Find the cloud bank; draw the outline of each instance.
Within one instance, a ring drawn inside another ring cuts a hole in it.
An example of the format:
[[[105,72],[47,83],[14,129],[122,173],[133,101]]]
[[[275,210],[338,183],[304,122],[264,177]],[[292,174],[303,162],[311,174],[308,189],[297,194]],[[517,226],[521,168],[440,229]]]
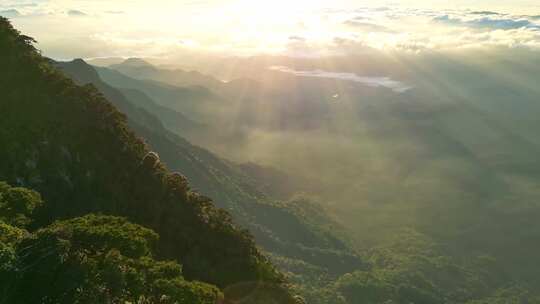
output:
[[[442,23],[455,26],[463,26],[482,29],[499,29],[504,30],[524,28],[536,29],[540,29],[540,25],[532,22],[526,19],[518,18],[501,18],[485,17],[476,19],[466,20],[459,18],[453,18],[448,15],[442,15],[444,16],[439,16],[432,19],[436,22]]]
[[[21,15],[18,10],[14,9],[8,9],[6,10],[1,10],[0,12],[0,16],[2,16],[8,18],[13,18],[20,17]]]
[[[83,16],[87,16],[87,14],[79,10],[71,9],[72,10],[68,10],[67,13],[70,16],[80,17]]]
[[[37,39],[44,54],[60,59],[65,59],[84,56],[91,57],[123,56],[156,57],[174,53],[191,52],[232,56],[278,55],[294,57],[323,57],[356,55],[374,51],[415,53],[457,49],[502,47],[513,48],[522,47],[540,50],[540,15],[532,10],[528,15],[514,15],[497,8],[483,7],[474,10],[414,8],[391,4],[381,7],[342,7],[329,1],[327,8],[306,7],[300,11],[282,10],[268,13],[244,11],[245,7],[219,6],[212,1],[171,1],[164,5],[154,5],[142,0],[133,0],[128,7],[120,1],[54,0],[0,0],[0,14],[12,19],[15,26]],[[233,3],[238,0],[216,2]],[[285,15],[277,19],[276,14]]]

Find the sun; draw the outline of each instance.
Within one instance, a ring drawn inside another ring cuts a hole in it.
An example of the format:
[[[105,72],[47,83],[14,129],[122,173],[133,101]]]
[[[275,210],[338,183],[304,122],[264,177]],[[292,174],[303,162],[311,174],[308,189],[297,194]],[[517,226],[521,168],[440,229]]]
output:
[[[289,1],[285,0],[263,1],[238,0],[228,7],[230,13],[227,17],[227,27],[230,31],[232,41],[241,41],[253,45],[256,50],[270,51],[282,49],[288,42],[289,37],[303,37],[308,38],[312,41],[317,41],[319,37],[325,37],[329,29],[324,26],[319,10],[329,5],[328,0],[303,0]]]
[[[303,15],[307,12],[322,8],[328,4],[329,0],[296,0],[294,1],[286,0],[262,1],[240,0],[238,2],[238,11],[244,17],[256,19],[262,22],[276,24],[285,24],[295,20],[299,15]]]

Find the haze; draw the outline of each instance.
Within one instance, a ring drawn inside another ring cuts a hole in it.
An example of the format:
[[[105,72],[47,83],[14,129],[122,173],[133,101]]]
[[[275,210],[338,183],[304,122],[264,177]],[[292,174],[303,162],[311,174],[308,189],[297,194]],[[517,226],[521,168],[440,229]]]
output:
[[[36,45],[51,66],[81,85],[91,84],[127,117],[128,127],[156,153],[148,153],[155,166],[185,175],[191,188],[230,213],[234,224],[251,232],[256,245],[308,304],[410,303],[449,304],[540,303],[538,257],[540,236],[540,4],[537,0],[377,1],[250,1],[246,0],[182,1],[0,0],[0,15],[7,17],[22,34],[36,38]],[[122,167],[139,168],[127,158],[117,165],[116,150],[96,153],[90,143],[88,149],[77,153],[92,155],[103,176],[120,176],[99,184],[101,192],[113,197],[132,198],[131,175],[123,174]],[[179,249],[194,250],[187,263],[213,285],[213,266],[197,259],[200,253],[190,234],[175,233],[184,224],[162,214],[150,220],[165,237],[185,236],[189,246],[179,242]],[[181,197],[191,197],[180,174],[174,174],[170,185],[150,184],[139,187],[161,197],[165,187],[182,185]],[[32,162],[22,158],[21,163],[5,168],[27,168],[29,183],[13,174],[12,180],[23,187],[42,180],[31,170]],[[56,192],[67,178],[53,172],[49,175],[54,197],[64,197],[68,209],[71,196]],[[21,124],[17,118],[4,122],[37,133],[41,128],[24,128],[41,117],[39,112]],[[109,203],[84,196],[96,213]],[[79,94],[91,100],[102,97],[89,87]],[[16,103],[28,88],[6,95]],[[60,109],[48,119],[61,128]],[[156,209],[135,199],[145,214]],[[109,152],[115,166],[99,157]],[[92,193],[94,185],[83,184],[84,193]],[[19,151],[18,143],[5,154]],[[221,259],[221,250],[209,255]],[[36,91],[36,103],[44,95]],[[228,220],[224,212],[215,215]]]

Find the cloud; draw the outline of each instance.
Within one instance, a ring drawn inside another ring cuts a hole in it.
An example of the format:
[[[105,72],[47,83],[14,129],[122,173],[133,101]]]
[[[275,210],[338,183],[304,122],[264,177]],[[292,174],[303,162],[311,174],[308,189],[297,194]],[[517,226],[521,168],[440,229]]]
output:
[[[18,3],[14,4],[7,5],[4,7],[15,8],[23,8],[32,7],[36,7],[39,5],[36,3]]]
[[[372,20],[373,18],[366,16],[362,15],[358,15],[353,18],[349,20],[353,21],[363,21]]]
[[[504,30],[524,28],[536,29],[540,29],[540,25],[538,25],[526,19],[499,18],[485,17],[477,19],[471,19],[469,20],[457,17],[451,17],[448,15],[444,15],[433,18],[433,21],[439,23],[456,26],[462,26],[481,29],[499,29]]]
[[[193,18],[193,22],[201,22],[190,26],[166,26],[179,18],[172,10],[166,22],[140,22],[148,13],[165,18],[160,7],[155,7],[140,0],[129,0],[134,6],[123,6],[117,1],[93,0],[0,0],[0,15],[12,14],[19,17],[15,21],[25,26],[25,31],[34,34],[45,54],[62,58],[89,56],[168,56],[168,53],[185,52],[219,53],[228,56],[251,56],[263,54],[275,54],[293,57],[305,57],[364,56],[382,52],[397,52],[418,53],[439,50],[497,47],[522,47],[540,49],[540,16],[513,15],[497,10],[443,10],[411,8],[390,4],[383,8],[336,7],[332,9],[317,9],[295,12],[295,18],[291,18],[291,29],[276,27],[269,41],[254,28],[245,35],[237,35],[237,25],[249,26],[251,19],[231,22],[227,19],[208,19],[204,16]],[[187,0],[178,2],[195,6],[199,13],[199,6],[206,2],[211,7],[212,0]],[[122,23],[122,27],[110,27],[111,22]],[[265,20],[260,20],[261,26],[266,26]],[[209,24],[208,29],[199,25]],[[192,16],[192,12],[187,12],[185,16]],[[231,19],[242,19],[241,15]],[[80,22],[83,18],[89,22]]]
[[[72,9],[68,11],[67,10],[67,14],[70,16],[79,17],[83,16],[87,16],[87,14],[79,10]]]
[[[354,10],[357,12],[364,12],[368,11],[375,12],[384,12],[392,10],[390,7],[364,7]]]
[[[354,19],[348,20],[343,23],[345,25],[359,29],[369,32],[380,32],[393,33],[394,31],[384,26],[372,23],[359,21],[355,17]]]
[[[8,10],[4,10],[0,11],[0,16],[2,16],[8,18],[13,18],[20,17],[21,15],[19,11],[15,9],[6,9]]]
[[[34,0],[30,1],[20,0],[0,0],[0,14],[9,18],[22,17],[37,17],[42,16],[49,15],[53,13],[55,9],[51,2],[47,0]]]
[[[288,39],[292,41],[298,41],[302,42],[306,41],[306,38],[300,36],[292,35],[294,36],[289,36]]]
[[[501,14],[496,12],[490,11],[474,11],[469,14],[476,15],[499,15]]]
[[[316,78],[335,79],[354,82],[373,87],[384,87],[398,93],[403,93],[413,88],[399,81],[394,80],[388,77],[382,77],[360,76],[354,73],[342,72],[332,72],[321,70],[302,71],[293,69],[285,66],[270,66],[269,70],[277,71],[294,75],[298,77],[309,77]]]

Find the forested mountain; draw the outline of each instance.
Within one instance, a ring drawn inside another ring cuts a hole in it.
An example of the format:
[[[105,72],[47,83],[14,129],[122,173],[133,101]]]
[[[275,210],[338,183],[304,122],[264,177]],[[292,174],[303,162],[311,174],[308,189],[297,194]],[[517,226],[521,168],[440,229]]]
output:
[[[350,81],[351,73],[320,70],[317,59],[266,58],[257,66],[257,58],[236,58],[244,78],[225,83],[200,73],[158,68],[140,59],[130,59],[111,68],[94,68],[81,59],[61,63],[45,58],[33,47],[34,40],[19,33],[4,18],[0,20],[0,303],[83,303],[364,304],[493,304],[540,304],[540,273],[537,266],[540,232],[539,183],[538,89],[530,76],[540,71],[535,65],[515,65],[478,58],[478,62],[430,54],[398,62],[388,57],[376,58],[386,66],[398,66],[389,77],[367,77],[358,82]],[[376,72],[376,66],[349,58],[336,59],[332,68],[345,71],[354,65]],[[480,67],[485,64],[498,72],[487,76]],[[511,72],[515,83],[508,83],[504,71]],[[282,59],[295,67],[276,66]]]
[[[41,194],[44,203],[39,203],[37,193],[15,187],[16,196],[1,194],[3,227],[14,236],[2,241],[2,282],[11,282],[13,287],[2,289],[2,301],[8,303],[95,303],[96,299],[104,303],[129,301],[154,304],[158,299],[172,303],[213,303],[219,300],[221,292],[215,287],[192,281],[197,280],[215,285],[225,293],[225,301],[292,303],[296,301],[282,285],[283,278],[257,249],[250,234],[236,228],[227,212],[214,207],[210,199],[191,191],[185,176],[167,170],[159,158],[127,125],[126,118],[93,86],[79,86],[59,72],[33,48],[31,38],[19,34],[4,17],[0,21],[0,85],[2,89],[0,131],[0,179],[10,184],[33,189]],[[121,216],[126,219],[93,215],[89,213]],[[152,258],[175,260],[167,265]],[[151,120],[144,111],[139,111],[140,118]],[[2,190],[10,188],[3,183]],[[18,230],[26,227],[29,232]]]
[[[164,112],[161,107],[159,112],[142,103],[148,102],[152,105],[156,104],[142,92],[131,89],[116,89],[103,82],[93,68],[80,60],[54,64],[80,84],[93,84],[127,116],[129,123],[138,134],[146,139],[149,146],[159,153],[161,160],[170,168],[186,175],[192,187],[198,191],[213,198],[218,206],[223,208],[231,213],[235,221],[252,232],[258,244],[271,254],[273,259],[294,275],[303,277],[307,280],[314,280],[315,273],[322,280],[328,281],[354,269],[363,269],[363,264],[360,259],[336,234],[338,225],[330,220],[324,211],[308,198],[298,197],[285,202],[275,202],[273,198],[257,186],[259,180],[255,180],[247,174],[244,166],[239,166],[231,162],[224,160],[201,148],[193,145],[178,135],[163,127],[158,117]],[[133,92],[137,97],[145,95],[144,99],[133,99]],[[288,266],[292,263],[297,263],[296,268]],[[149,108],[148,112],[141,107]]]
[[[45,205],[39,194],[26,188],[12,187],[0,181],[0,287],[0,303],[105,303],[125,301],[135,301],[139,303],[214,303],[224,300],[222,292],[214,286],[197,282],[187,282],[182,275],[182,268],[178,263],[170,261],[158,261],[153,258],[158,235],[151,230],[128,222],[125,218],[92,215],[60,221],[31,233],[26,229],[32,224],[34,212]]]

